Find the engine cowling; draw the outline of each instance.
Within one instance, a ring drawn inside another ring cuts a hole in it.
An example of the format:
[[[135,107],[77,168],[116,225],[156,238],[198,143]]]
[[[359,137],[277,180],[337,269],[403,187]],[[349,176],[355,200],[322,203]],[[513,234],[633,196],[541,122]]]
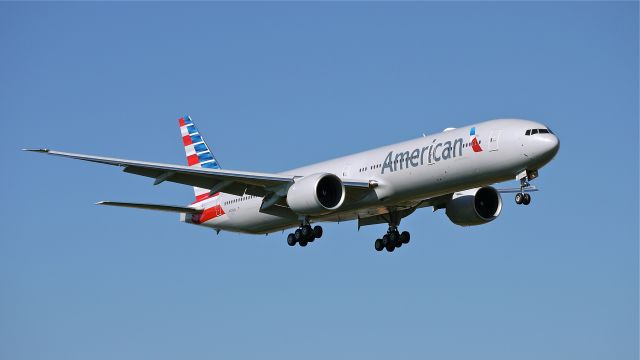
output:
[[[319,173],[306,176],[296,181],[288,190],[287,195],[287,203],[291,210],[302,215],[323,215],[339,208],[344,201],[345,195],[345,188],[340,178],[333,174],[325,173]]]
[[[456,192],[448,202],[446,206],[446,214],[453,223],[462,226],[473,226],[488,223],[498,217],[502,208],[502,203],[501,196],[495,188],[488,186],[486,187],[471,189],[460,192]]]

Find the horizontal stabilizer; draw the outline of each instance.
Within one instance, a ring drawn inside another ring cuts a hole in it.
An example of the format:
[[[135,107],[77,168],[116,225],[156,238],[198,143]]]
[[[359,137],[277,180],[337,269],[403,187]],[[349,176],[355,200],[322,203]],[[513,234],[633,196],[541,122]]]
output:
[[[178,213],[186,213],[195,214],[200,213],[203,211],[194,208],[186,207],[163,205],[152,204],[136,203],[116,202],[110,201],[101,201],[95,204],[98,205],[102,205],[133,208],[152,210],[171,212]]]

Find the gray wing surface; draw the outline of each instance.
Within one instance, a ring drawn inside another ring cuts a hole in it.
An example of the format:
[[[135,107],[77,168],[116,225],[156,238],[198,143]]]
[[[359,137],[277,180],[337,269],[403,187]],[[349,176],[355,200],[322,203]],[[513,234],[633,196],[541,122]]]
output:
[[[24,149],[29,151],[116,166],[122,167],[124,172],[149,177],[155,179],[154,186],[165,181],[209,189],[213,192],[220,191],[240,196],[247,194],[262,197],[273,192],[279,187],[286,186],[294,182],[294,176],[263,173],[201,168],[194,168],[186,166],[130,160],[57,151],[47,149]],[[344,185],[348,192],[360,192],[371,187],[368,181],[344,181]]]

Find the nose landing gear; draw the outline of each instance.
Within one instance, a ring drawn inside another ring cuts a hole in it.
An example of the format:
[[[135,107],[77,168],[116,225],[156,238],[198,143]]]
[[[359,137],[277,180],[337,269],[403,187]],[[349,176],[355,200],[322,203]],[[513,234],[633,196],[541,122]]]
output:
[[[516,204],[521,205],[521,204],[525,205],[529,205],[531,200],[531,198],[530,194],[526,193],[517,193],[515,196],[515,200]]]
[[[530,187],[529,181],[539,176],[537,170],[533,170],[531,171],[524,171],[517,176],[520,182],[520,192],[515,195],[515,200],[516,204],[521,205],[521,204],[525,205],[529,205],[531,201],[531,197],[530,194],[525,192],[525,189]]]

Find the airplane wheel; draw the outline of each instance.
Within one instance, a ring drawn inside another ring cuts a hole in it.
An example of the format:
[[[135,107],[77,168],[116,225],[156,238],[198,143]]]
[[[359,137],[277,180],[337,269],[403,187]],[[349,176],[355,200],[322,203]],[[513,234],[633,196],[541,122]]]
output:
[[[395,245],[394,247],[393,243],[389,242],[386,246],[386,250],[389,252],[393,252],[395,249]]]
[[[299,240],[299,245],[303,247],[307,246],[308,242],[305,240],[301,240],[300,242]]]
[[[378,251],[382,251],[385,247],[382,239],[377,239],[374,244],[375,250]]]
[[[531,201],[531,197],[530,194],[526,193],[525,192],[522,202],[525,205],[529,205]]]
[[[399,240],[398,240],[395,245],[396,248],[399,248],[403,245],[401,241]]]
[[[409,243],[410,239],[410,233],[406,231],[403,231],[400,235],[400,239],[403,244],[405,244]]]
[[[321,226],[316,226],[313,228],[313,232],[315,236],[315,238],[321,238],[323,234],[323,230]]]
[[[304,238],[302,234],[302,230],[300,229],[296,229],[294,233],[295,239],[297,242],[301,242],[303,239]]]
[[[391,243],[389,237],[388,233],[387,235],[386,233],[382,238],[382,243],[384,247],[385,245],[385,247],[389,244]]]
[[[306,225],[301,228],[302,235],[303,237],[308,240],[311,236],[313,232],[313,231],[310,225]]]
[[[517,193],[515,196],[515,203],[519,205],[523,203],[524,196],[525,195],[521,193]]]
[[[397,231],[393,231],[389,233],[389,240],[394,244],[398,243],[399,235]]]
[[[296,242],[295,235],[292,233],[290,233],[287,238],[287,242],[289,246],[295,246]]]

